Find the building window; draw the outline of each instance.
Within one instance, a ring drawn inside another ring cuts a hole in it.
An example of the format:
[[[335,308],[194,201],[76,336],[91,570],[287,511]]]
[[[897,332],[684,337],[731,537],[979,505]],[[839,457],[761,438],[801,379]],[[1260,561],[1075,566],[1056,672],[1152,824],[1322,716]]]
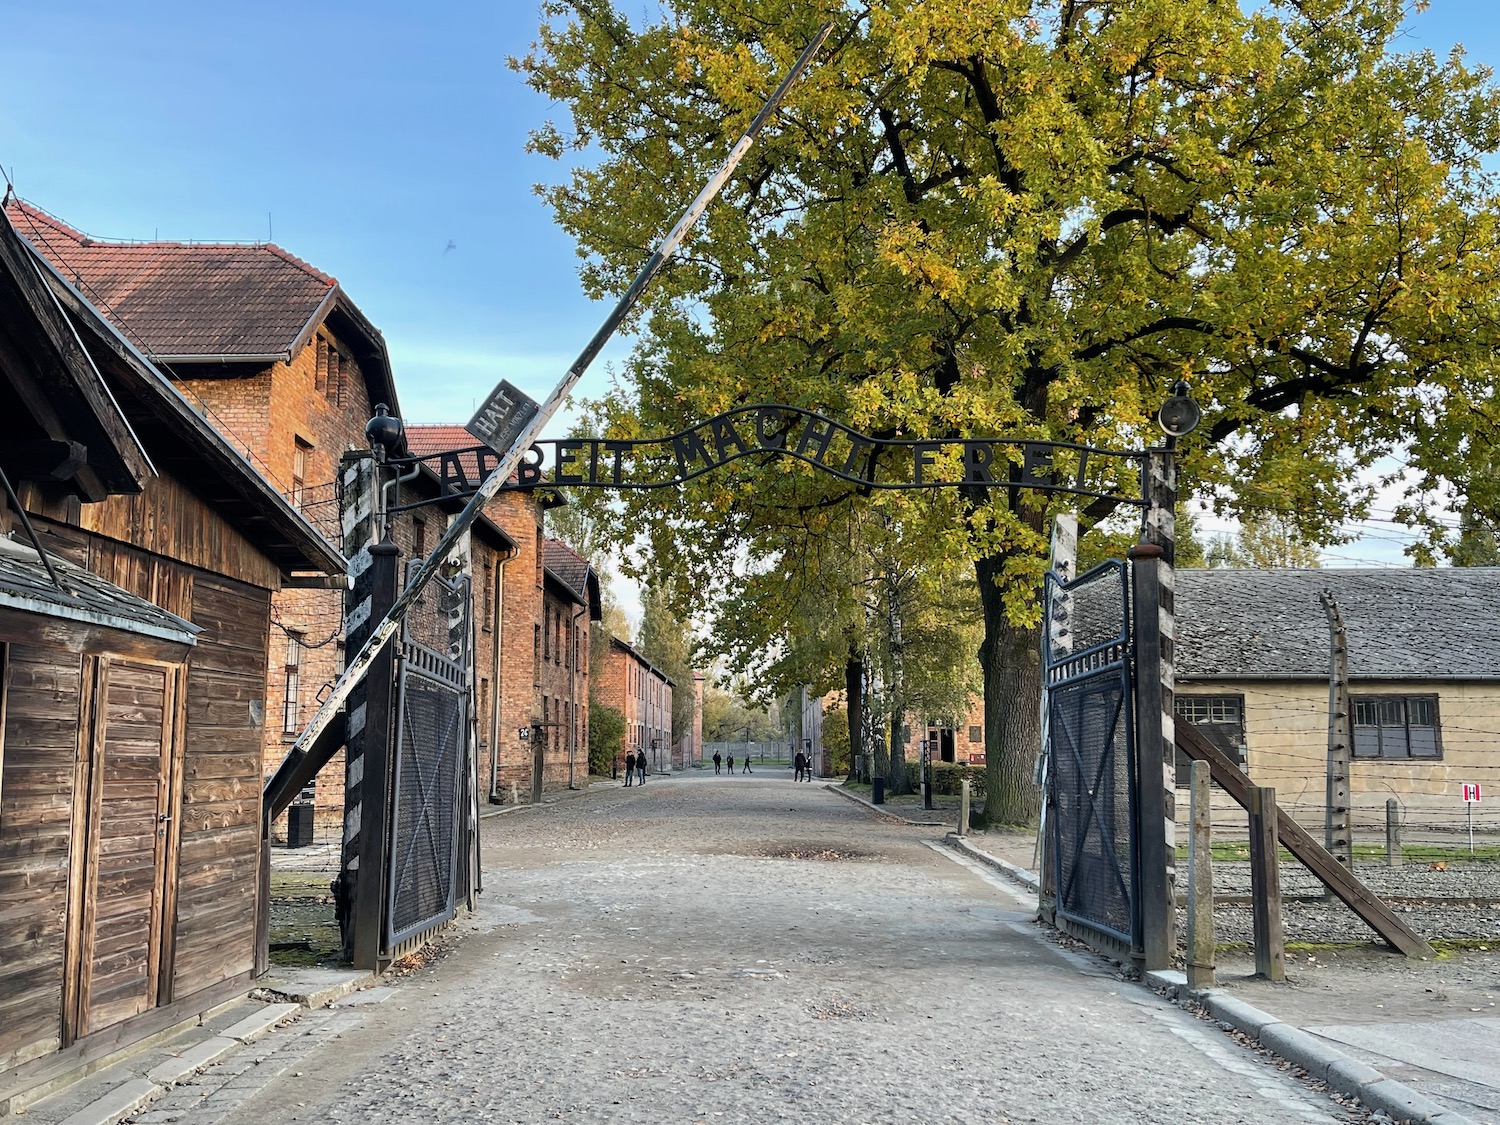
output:
[[[294,437],[294,451],[292,468],[291,501],[295,507],[301,508],[304,502],[305,488],[309,470],[309,455],[312,449],[311,444],[300,437]]]
[[[329,347],[327,339],[321,335],[316,338],[315,349],[315,392],[326,395],[328,390]]]
[[[983,740],[983,731],[981,726],[977,725],[970,725],[968,729],[968,739],[971,744],[982,744]]]
[[[1363,758],[1414,759],[1438,759],[1442,756],[1438,716],[1437,697],[1432,695],[1353,696],[1354,720],[1354,755]]]
[[[426,521],[419,517],[413,517],[413,555],[417,558],[424,558],[427,552],[426,547]]]
[[[284,705],[283,730],[285,734],[294,735],[300,732],[299,714],[300,710],[300,685],[302,638],[300,634],[289,632],[287,636],[284,675]]]
[[[538,682],[540,673],[542,625],[538,624],[534,624],[534,652],[533,656],[534,672],[534,682]]]
[[[1212,744],[1224,753],[1236,764],[1243,768],[1246,762],[1246,745],[1244,721],[1243,697],[1239,695],[1210,695],[1176,694],[1174,701],[1174,713],[1177,718],[1190,723]],[[1179,749],[1176,753],[1177,784],[1182,788],[1190,782],[1191,760]]]
[[[544,618],[542,652],[542,662],[550,662],[552,658],[551,652],[552,638],[552,613],[550,607],[544,609]]]

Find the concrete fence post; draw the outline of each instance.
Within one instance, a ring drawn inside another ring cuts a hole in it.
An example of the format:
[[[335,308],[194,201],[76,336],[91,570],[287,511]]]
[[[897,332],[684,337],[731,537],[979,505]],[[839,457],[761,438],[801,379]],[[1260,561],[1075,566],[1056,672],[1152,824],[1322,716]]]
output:
[[[1274,787],[1251,787],[1249,813],[1252,907],[1256,975],[1278,982],[1285,980],[1284,931],[1279,873],[1278,815]]]
[[[971,782],[969,778],[965,777],[961,781],[960,807],[958,825],[958,835],[962,837],[967,836],[969,831]]]
[[[1191,766],[1190,791],[1190,826],[1187,891],[1187,977],[1189,988],[1195,990],[1212,988],[1215,984],[1215,944],[1211,846],[1212,840],[1212,824],[1210,808],[1210,765],[1203,761],[1192,761]]]

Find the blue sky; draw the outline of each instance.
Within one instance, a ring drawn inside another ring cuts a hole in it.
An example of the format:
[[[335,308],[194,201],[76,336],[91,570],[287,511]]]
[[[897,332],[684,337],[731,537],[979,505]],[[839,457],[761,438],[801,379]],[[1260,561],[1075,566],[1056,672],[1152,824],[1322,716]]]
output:
[[[527,50],[539,19],[532,3],[267,0],[251,5],[142,0],[134,3],[8,1],[0,49],[0,159],[21,195],[91,235],[134,239],[273,240],[334,276],[387,337],[408,421],[465,421],[474,403],[504,376],[539,398],[549,391],[608,310],[580,293],[574,249],[531,190],[535,181],[556,179],[559,167],[523,151],[528,128],[566,111],[532,94],[505,63]],[[1500,27],[1493,0],[1434,0],[1429,12],[1411,17],[1406,44],[1444,52],[1461,40],[1476,63],[1500,64]],[[617,340],[580,389],[596,396],[606,388],[605,364],[625,350]]]

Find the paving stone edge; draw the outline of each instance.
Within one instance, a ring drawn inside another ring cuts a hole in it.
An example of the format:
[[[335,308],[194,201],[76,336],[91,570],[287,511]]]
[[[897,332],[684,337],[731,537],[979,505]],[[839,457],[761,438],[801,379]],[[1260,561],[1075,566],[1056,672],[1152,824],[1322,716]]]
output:
[[[910,820],[845,789],[841,785],[830,782],[824,782],[822,787],[881,815],[911,826],[946,828],[951,826],[946,822]]]
[[[1385,1112],[1396,1121],[1419,1125],[1476,1125],[1473,1119],[1448,1108],[1341,1051],[1315,1035],[1288,1024],[1221,989],[1189,990],[1185,974],[1179,971],[1147,971],[1142,983],[1179,1001],[1191,1000],[1201,1004],[1214,1019],[1257,1040],[1267,1050],[1306,1070],[1311,1077],[1348,1096],[1357,1097],[1366,1108]]]
[[[1034,891],[1039,891],[1039,877],[1036,873],[982,850],[971,843],[968,837],[959,835],[955,832],[950,832],[946,838],[945,843],[978,861],[1002,871],[1014,880]]]

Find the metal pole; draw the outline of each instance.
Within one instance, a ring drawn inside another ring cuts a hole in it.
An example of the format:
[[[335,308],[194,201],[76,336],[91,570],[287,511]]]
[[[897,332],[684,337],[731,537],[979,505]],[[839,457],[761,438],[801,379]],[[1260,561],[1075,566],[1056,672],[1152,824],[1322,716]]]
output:
[[[796,80],[802,75],[833,28],[832,22],[825,23],[731,151],[721,168],[710,178],[630,284],[625,293],[544,402],[517,431],[493,472],[487,477],[439,539],[430,556],[423,560],[407,587],[375,627],[362,648],[354,656],[320,708],[292,748],[304,753],[341,708],[356,682],[369,673],[378,654],[393,637],[403,615],[446,561],[460,540],[507,481],[538,434],[564,402],[584,373],[719,191]]]
[[[1215,984],[1214,900],[1212,884],[1212,822],[1210,804],[1210,764],[1203,761],[1193,761],[1191,765],[1189,863],[1187,897],[1187,979],[1190,990],[1213,988]]]

